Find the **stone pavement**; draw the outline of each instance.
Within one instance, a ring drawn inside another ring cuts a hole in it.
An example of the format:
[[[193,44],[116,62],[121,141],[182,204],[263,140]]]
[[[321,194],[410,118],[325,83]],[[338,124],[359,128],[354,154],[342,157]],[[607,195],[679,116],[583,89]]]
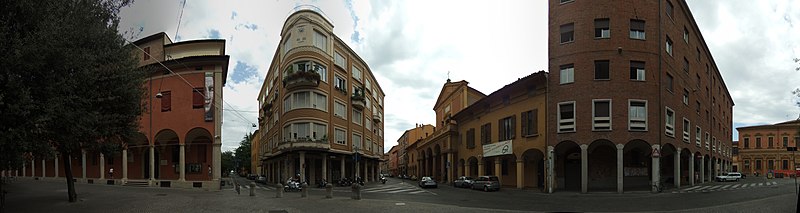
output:
[[[61,181],[47,181],[21,180],[13,184],[4,186],[8,191],[6,212],[112,212],[116,213],[137,212],[434,212],[515,212],[511,211],[473,208],[425,203],[405,202],[398,202],[371,199],[353,200],[348,197],[336,197],[332,199],[326,199],[320,196],[312,196],[308,198],[300,198],[299,193],[288,193],[282,198],[274,198],[274,191],[257,190],[256,197],[249,196],[249,191],[242,191],[241,195],[230,189],[214,192],[184,189],[149,188],[85,184],[75,184],[78,195],[80,201],[73,203],[67,202],[66,184]]]

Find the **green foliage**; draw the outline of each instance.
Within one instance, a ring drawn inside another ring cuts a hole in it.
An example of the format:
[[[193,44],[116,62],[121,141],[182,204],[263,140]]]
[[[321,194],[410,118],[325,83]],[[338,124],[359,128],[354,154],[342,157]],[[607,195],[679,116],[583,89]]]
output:
[[[81,149],[97,150],[106,153],[117,151],[126,138],[138,131],[138,119],[143,109],[141,99],[144,95],[145,72],[136,69],[137,59],[131,54],[133,50],[117,30],[119,21],[118,11],[131,2],[127,0],[24,1],[4,1],[0,11],[0,50],[5,54],[0,59],[0,66],[3,70],[0,74],[0,128],[4,134],[0,134],[0,168],[19,168],[28,154],[38,158],[52,158],[56,152],[63,157],[79,154]],[[72,181],[67,181],[71,202],[77,200]],[[64,161],[67,179],[72,178],[71,167]]]
[[[243,138],[241,142],[239,148],[235,149],[234,154],[236,159],[239,163],[239,168],[238,166],[237,171],[246,171],[253,172],[250,171],[251,165],[251,141],[254,133],[247,133]]]
[[[222,153],[221,158],[221,169],[223,176],[226,176],[230,171],[234,169],[234,153],[231,151],[226,151]]]

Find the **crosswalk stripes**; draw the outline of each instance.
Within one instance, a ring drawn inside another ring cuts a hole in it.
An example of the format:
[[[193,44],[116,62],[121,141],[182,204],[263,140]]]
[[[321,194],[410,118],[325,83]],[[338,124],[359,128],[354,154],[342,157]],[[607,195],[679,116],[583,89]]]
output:
[[[428,192],[424,190],[412,185],[385,185],[387,186],[382,186],[373,188],[369,188],[362,190],[362,192],[367,193],[377,193],[398,194],[402,194],[400,193],[409,194],[418,194]]]
[[[778,183],[774,181],[769,182],[754,183],[734,184],[725,184],[715,185],[695,186],[684,189],[674,191],[671,193],[682,193],[703,192],[719,191],[730,190],[734,190],[746,188],[757,187],[762,187],[778,185]]]

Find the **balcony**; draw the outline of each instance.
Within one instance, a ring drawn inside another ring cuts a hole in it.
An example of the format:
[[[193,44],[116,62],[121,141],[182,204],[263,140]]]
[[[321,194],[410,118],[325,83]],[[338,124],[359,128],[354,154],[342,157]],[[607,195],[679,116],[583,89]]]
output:
[[[274,104],[270,102],[270,103],[265,104],[262,109],[264,113],[263,114],[267,117],[269,117],[270,114],[271,116],[273,105]]]
[[[306,71],[296,70],[293,65],[287,68],[286,75],[282,81],[284,88],[289,89],[300,87],[314,87],[318,86],[321,79],[321,77],[318,72],[312,71]]]
[[[379,123],[382,122],[382,115],[377,113],[373,113],[373,117],[372,118],[375,123]]]
[[[360,110],[362,110],[364,109],[366,104],[365,100],[365,96],[363,88],[357,87],[354,90],[353,94],[351,97],[352,104],[354,108],[356,108]]]
[[[303,138],[301,139],[279,141],[277,149],[280,151],[289,151],[298,149],[301,150],[330,150],[330,145],[329,141],[325,138],[317,140]]]

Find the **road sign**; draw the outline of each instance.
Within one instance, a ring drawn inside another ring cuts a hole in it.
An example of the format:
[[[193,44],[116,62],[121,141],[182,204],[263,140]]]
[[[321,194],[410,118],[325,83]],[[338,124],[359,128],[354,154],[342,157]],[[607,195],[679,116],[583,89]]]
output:
[[[660,156],[660,150],[657,148],[653,148],[652,155],[652,157],[659,158]]]

